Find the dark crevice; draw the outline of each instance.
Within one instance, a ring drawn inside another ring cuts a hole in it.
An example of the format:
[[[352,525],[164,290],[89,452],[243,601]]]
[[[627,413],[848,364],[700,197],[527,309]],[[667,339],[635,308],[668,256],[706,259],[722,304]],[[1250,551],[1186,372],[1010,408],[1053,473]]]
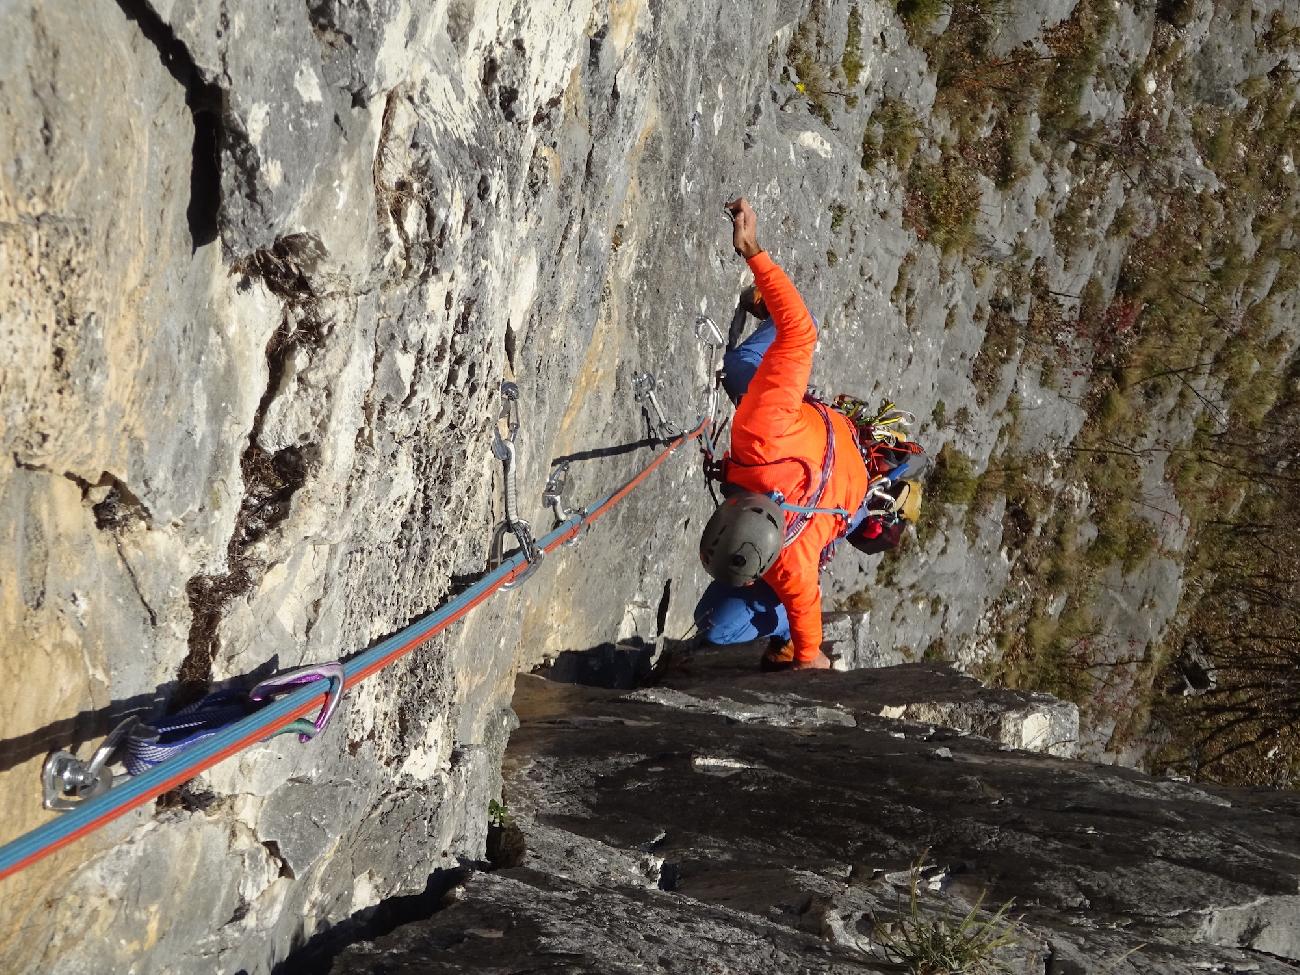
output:
[[[657,608],[656,619],[656,634],[663,634],[665,630],[671,600],[672,578],[665,580],[663,591]]]
[[[499,72],[499,64],[495,58],[488,56],[484,61],[481,76],[481,84],[485,91],[490,90],[493,85],[495,85]]]
[[[348,946],[359,941],[373,941],[408,923],[427,918],[444,906],[448,894],[465,883],[474,872],[470,866],[435,871],[429,876],[424,890],[418,893],[390,898],[371,908],[365,909],[336,925],[318,933],[273,968],[272,975],[313,975],[330,970],[333,960]]]
[[[157,802],[157,810],[176,809],[191,813],[204,813],[218,804],[218,798],[213,792],[200,788],[191,781],[159,796]]]
[[[608,34],[608,24],[604,24],[588,38],[588,69],[598,71],[600,67],[600,63],[603,46]]]
[[[337,27],[338,10],[335,3],[330,0],[319,0],[319,2],[309,2],[307,6],[308,17],[314,36],[321,45],[331,51],[335,51],[357,47],[351,34]],[[357,93],[353,93],[355,99]]]
[[[231,266],[234,273],[250,278],[259,278],[282,302],[295,307],[305,306],[318,295],[313,279],[329,252],[318,237],[310,233],[296,233],[277,238],[271,247],[257,250],[234,261]],[[285,333],[278,333],[272,340],[272,346],[277,347],[285,341]]]
[[[532,126],[539,126],[548,120],[552,111],[560,105],[562,101],[562,95],[558,94],[551,98],[537,109],[532,119]]]
[[[131,582],[134,590],[149,618],[151,626],[156,627],[158,622],[156,613],[146,598],[142,589],[138,578],[133,568],[125,555],[119,537],[116,541],[116,548],[119,559]]]
[[[220,155],[223,139],[224,92],[218,85],[204,81],[191,55],[183,43],[146,0],[116,0],[127,20],[134,22],[146,40],[156,48],[164,68],[186,92],[186,104],[191,113],[194,129],[191,158],[190,193],[187,216],[193,251],[216,240],[221,197]]]
[[[517,340],[515,330],[508,321],[505,328],[504,343],[505,352],[512,375],[517,369],[516,361],[517,345]]]
[[[217,575],[195,575],[188,580],[185,588],[191,611],[191,623],[188,638],[188,651],[180,666],[178,674],[178,694],[173,703],[180,707],[197,699],[207,692],[211,682],[212,664],[219,646],[218,628],[227,602],[251,589],[252,581],[247,566],[241,565],[229,572]]]
[[[282,854],[278,841],[274,840],[263,840],[262,845],[266,850],[272,861],[278,865],[279,877],[291,880],[296,878],[293,870],[285,860]]]
[[[657,649],[656,643],[648,642],[637,636],[615,643],[604,643],[588,649],[562,651],[550,662],[534,669],[533,673],[556,682],[617,689],[632,689],[646,685],[653,675],[653,663]]]
[[[293,496],[305,482],[319,452],[317,444],[290,445],[270,453],[259,442],[269,407],[282,386],[294,353],[298,348],[319,349],[325,341],[326,327],[313,312],[316,293],[311,278],[326,253],[318,238],[308,234],[297,234],[278,239],[273,246],[233,262],[233,272],[260,279],[286,306],[285,317],[266,345],[267,382],[253,418],[252,428],[240,462],[244,493],[227,549],[227,571],[221,574],[193,576],[185,585],[192,615],[187,654],[180,667],[178,706],[198,698],[210,687],[212,664],[219,650],[219,626],[227,604],[252,590],[265,567],[251,551],[253,545],[288,517]]]
[[[93,492],[106,487],[107,491],[101,500],[90,505],[97,528],[105,531],[116,532],[138,524],[151,525],[152,513],[136,494],[129,489],[123,481],[107,471],[102,472],[98,480],[93,482],[72,471],[65,471],[60,475],[76,485],[80,491],[83,501],[90,502]],[[20,469],[54,475],[55,471],[45,466],[24,462],[14,453],[13,459],[16,466]]]
[[[93,488],[108,488],[107,493],[104,498],[92,506],[97,528],[101,530],[113,531],[125,528],[137,523],[151,524],[152,516],[147,506],[129,489],[125,483],[108,472],[102,472],[101,476]],[[83,497],[87,494],[87,490],[83,488]]]
[[[674,862],[664,861],[660,869],[657,885],[658,889],[670,892],[676,890],[680,883],[680,866]]]
[[[515,106],[518,100],[519,94],[517,87],[511,86],[503,86],[498,95],[498,104],[506,120],[510,122],[516,121],[517,115]]]

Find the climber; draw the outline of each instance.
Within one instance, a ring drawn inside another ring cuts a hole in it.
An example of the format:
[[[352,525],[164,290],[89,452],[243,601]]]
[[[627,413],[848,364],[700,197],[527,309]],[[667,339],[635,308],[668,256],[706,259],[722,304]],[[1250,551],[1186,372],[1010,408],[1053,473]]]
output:
[[[755,290],[742,299],[755,313],[769,312],[771,319],[725,358],[726,389],[736,403],[730,450],[722,469],[724,499],[703,530],[700,547],[701,560],[713,578],[694,612],[702,642],[718,645],[772,638],[760,664],[766,669],[827,669],[832,665],[821,649],[822,625],[819,568],[836,543],[865,517],[868,476],[849,420],[843,414],[805,397],[817,336],[816,324],[790,279],[757,244],[755,212],[742,197],[730,203],[733,246],[755,275]]]

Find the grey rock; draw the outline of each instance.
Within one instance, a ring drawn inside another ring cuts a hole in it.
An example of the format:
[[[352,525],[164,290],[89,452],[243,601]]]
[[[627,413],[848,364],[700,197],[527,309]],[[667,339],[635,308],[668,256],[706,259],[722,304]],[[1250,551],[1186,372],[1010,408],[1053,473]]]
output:
[[[622,694],[522,677],[515,697],[522,722],[510,745],[505,793],[528,841],[521,866],[471,878],[445,908],[372,943],[355,945],[338,958],[333,971],[495,971],[503,964],[543,966],[563,951],[576,971],[625,971],[644,963],[677,972],[692,952],[721,972],[769,971],[798,942],[805,971],[889,971],[879,929],[905,916],[914,869],[921,921],[964,916],[982,896],[986,910],[1015,897],[1014,945],[998,959],[1012,972],[1179,973],[1202,970],[1295,973],[1293,939],[1300,808],[1294,796],[1182,786],[1128,771],[1005,749],[974,735],[950,737],[937,749],[920,737],[894,738],[878,713],[881,699],[910,701],[930,684],[996,704],[1001,695],[936,667],[920,665],[848,673],[751,674],[739,653],[730,668],[671,679],[679,693]],[[791,706],[831,697],[857,717],[854,726],[734,722],[723,707],[700,708],[697,701],[748,700],[758,690]],[[752,938],[765,931],[773,957],[756,958]],[[720,750],[729,755],[729,774],[718,775]],[[673,922],[667,946],[651,936]],[[625,920],[632,911],[645,920],[634,929]],[[558,696],[568,718],[554,720]]]
[[[1113,288],[1125,251],[1104,230],[1122,200],[1113,172],[1070,255],[1059,253],[1049,223],[1077,176],[1030,121],[1024,180],[1005,194],[984,183],[977,230],[985,275],[939,254],[906,224],[902,174],[859,166],[866,118],[886,94],[931,115],[936,78],[888,4],[751,4],[414,3],[409,0],[136,0],[91,4],[11,0],[0,15],[0,629],[0,815],[10,839],[46,820],[33,787],[48,748],[91,745],[123,714],[165,712],[184,690],[355,653],[436,606],[483,566],[501,495],[490,447],[501,379],[519,381],[524,419],[519,458],[525,517],[545,528],[539,493],[554,460],[570,456],[575,504],[601,498],[655,455],[628,385],[635,371],[655,373],[669,417],[683,426],[698,417],[711,370],[690,329],[698,313],[729,320],[745,271],[734,261],[717,206],[744,191],[763,214],[764,237],[824,323],[815,380],[824,389],[893,398],[925,419],[939,402],[972,418],[964,431],[921,422],[930,452],[953,440],[982,470],[1001,448],[1008,404],[1020,400],[1019,448],[1056,457],[1084,423],[1084,376],[1047,388],[1019,344],[986,393],[970,377],[1007,254],[1041,267],[1051,290],[1076,295],[1093,276]],[[308,745],[276,739],[208,771],[168,808],[139,810],[5,883],[0,971],[267,972],[300,945],[485,853],[487,802],[497,797],[515,673],[593,647],[653,647],[686,633],[704,579],[693,550],[708,497],[689,449],[528,582],[350,694],[332,728]],[[1020,598],[1007,508],[1000,497],[965,530],[956,510],[916,556],[892,568],[844,550],[824,582],[828,606],[868,589],[873,607],[840,642],[844,667],[898,663],[942,644],[969,669],[994,657],[999,613]],[[870,735],[884,749],[933,749],[877,718],[882,707],[939,700],[931,686],[848,710],[832,695],[785,698],[761,684],[621,701],[623,716],[661,707],[747,735]],[[1142,469],[1145,495],[1174,514],[1159,530],[1170,559],[1106,578],[1104,606],[1128,640],[1158,641],[1180,598],[1177,558],[1189,541],[1161,462]],[[1280,5],[1255,0],[1256,19],[1198,1],[1179,39],[1202,97],[1231,108],[1241,79],[1271,67],[1252,34]],[[851,7],[861,15],[864,69],[854,99],[835,97],[829,125],[782,78],[788,44],[802,22],[820,30],[828,63],[841,59]],[[1157,26],[1153,9],[1122,7],[1102,58],[1118,79],[1146,62]],[[721,736],[693,762],[692,778],[729,790],[771,766]],[[1151,171],[1159,186],[1213,186],[1212,176],[1184,138]],[[1184,132],[1191,107],[1170,104],[1167,73],[1155,77],[1148,131]],[[1017,8],[997,43],[1012,45],[1065,12],[1057,3]],[[1170,397],[1144,446],[1186,439],[1197,420]],[[1129,92],[1090,85],[1087,115],[1108,125],[1125,114]],[[785,967],[809,942],[782,941],[765,956],[765,925],[744,935],[759,959]],[[1110,720],[1103,709],[1082,716],[1084,745],[1101,752]],[[764,867],[825,897],[829,880],[781,864]],[[1078,905],[1086,896],[1048,877],[1032,883]],[[824,915],[848,940],[864,911]],[[615,714],[570,717],[604,735]],[[666,875],[629,855],[623,874]],[[1174,800],[1150,788],[1120,804]],[[1057,509],[1082,503],[1049,482]],[[516,905],[527,889],[492,895]]]
[[[1244,948],[1300,963],[1300,895],[1283,896],[1265,896],[1249,904],[1209,909],[1199,933],[1201,940],[1210,944]]]
[[[826,651],[831,658],[837,670],[847,670],[891,666],[907,662],[905,655],[895,648],[882,646],[871,625],[871,613],[828,612],[823,615],[823,641],[831,645]]]
[[[880,713],[882,717],[916,723],[938,725],[979,735],[1013,748],[1071,758],[1079,752],[1079,711],[1077,706],[1045,694],[1024,695],[1020,701],[1008,700],[1005,696],[990,694],[986,698],[934,701],[923,700],[905,704],[884,706]]]

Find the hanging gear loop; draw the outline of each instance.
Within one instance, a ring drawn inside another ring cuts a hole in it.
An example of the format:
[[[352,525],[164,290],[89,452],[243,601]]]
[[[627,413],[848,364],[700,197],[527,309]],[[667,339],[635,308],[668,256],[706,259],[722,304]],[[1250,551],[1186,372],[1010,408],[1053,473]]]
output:
[[[503,464],[504,498],[504,520],[495,528],[489,551],[488,569],[495,569],[505,562],[504,535],[513,534],[528,565],[527,569],[504,584],[503,588],[514,588],[523,583],[539,566],[544,554],[537,546],[529,523],[516,516],[518,495],[516,474],[517,460],[516,441],[520,426],[518,401],[519,391],[517,384],[505,380],[500,387],[503,400],[496,426],[492,452]],[[503,438],[501,429],[504,424],[507,432]]]

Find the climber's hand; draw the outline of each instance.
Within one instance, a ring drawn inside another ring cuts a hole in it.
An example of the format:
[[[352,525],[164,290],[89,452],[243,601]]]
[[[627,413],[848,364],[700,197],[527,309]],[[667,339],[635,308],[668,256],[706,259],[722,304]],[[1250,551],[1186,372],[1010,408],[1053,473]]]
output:
[[[741,197],[726,204],[726,208],[732,217],[733,233],[732,242],[737,254],[746,260],[761,252],[756,237],[756,216],[754,210],[745,198]]]

